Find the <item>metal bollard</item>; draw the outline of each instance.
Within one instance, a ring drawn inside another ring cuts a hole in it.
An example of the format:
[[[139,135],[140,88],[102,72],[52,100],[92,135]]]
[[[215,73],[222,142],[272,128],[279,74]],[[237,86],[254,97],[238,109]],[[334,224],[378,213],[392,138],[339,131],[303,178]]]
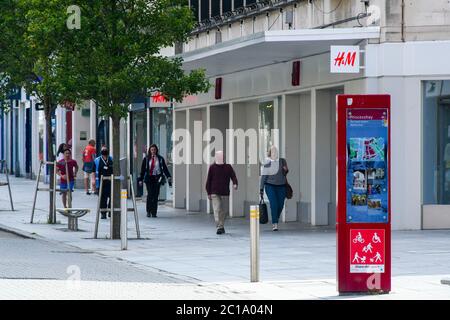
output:
[[[121,227],[120,231],[121,243],[121,249],[123,250],[127,250],[127,189],[122,189],[121,192]]]
[[[259,282],[259,230],[259,206],[253,204],[250,208],[250,232],[251,248],[250,252],[251,260],[251,282]]]

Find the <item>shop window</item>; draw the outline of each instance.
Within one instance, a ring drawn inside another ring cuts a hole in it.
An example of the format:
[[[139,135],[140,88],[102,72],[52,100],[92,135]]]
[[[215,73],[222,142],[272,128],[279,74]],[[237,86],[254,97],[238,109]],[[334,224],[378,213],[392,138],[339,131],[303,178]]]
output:
[[[152,116],[152,139],[151,143],[154,143],[158,145],[160,155],[161,155],[165,158],[168,168],[171,173],[173,172],[173,164],[172,153],[173,145],[172,141],[173,123],[172,121],[173,117],[172,108],[166,107],[160,107],[156,108],[151,108]],[[168,200],[172,199],[172,189],[166,184],[163,186],[161,186],[160,196],[160,200]]]
[[[210,5],[209,0],[200,0],[200,9],[201,7],[200,16],[201,14],[200,20],[202,21],[208,19],[209,19],[210,15],[209,16]]]
[[[196,21],[198,20],[199,6],[199,0],[191,0],[190,3],[191,10],[193,11],[193,14]]]
[[[220,7],[220,1],[218,0],[214,1],[211,1],[211,17],[221,16]]]
[[[244,6],[244,1],[242,0],[234,0],[234,9],[236,9],[240,8]]]
[[[225,14],[227,12],[231,12],[232,10],[232,0],[223,0],[222,5],[223,14]]]
[[[275,109],[274,101],[268,101],[266,102],[261,102],[259,105],[259,159],[262,160],[267,157],[267,153],[270,147],[274,144],[273,135],[273,131],[272,131],[275,127],[275,123],[274,119]]]
[[[444,81],[423,81],[423,168],[423,204],[450,204],[450,80]]]

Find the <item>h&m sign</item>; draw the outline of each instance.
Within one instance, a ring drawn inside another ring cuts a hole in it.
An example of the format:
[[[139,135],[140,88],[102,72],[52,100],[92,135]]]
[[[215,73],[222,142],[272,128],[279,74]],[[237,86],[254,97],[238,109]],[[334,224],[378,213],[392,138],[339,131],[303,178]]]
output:
[[[331,46],[330,55],[330,73],[359,73],[361,68],[360,63],[360,50],[359,46]]]

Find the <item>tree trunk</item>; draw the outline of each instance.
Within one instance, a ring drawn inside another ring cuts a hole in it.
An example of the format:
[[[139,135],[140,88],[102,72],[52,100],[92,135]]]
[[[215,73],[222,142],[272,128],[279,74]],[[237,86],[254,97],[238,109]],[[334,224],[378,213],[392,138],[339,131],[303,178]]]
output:
[[[52,121],[52,117],[53,109],[49,100],[50,99],[44,99],[44,105],[46,125],[46,136],[47,144],[46,161],[55,161],[55,157],[53,149],[53,142]],[[54,201],[53,197],[57,195],[49,191],[49,211],[48,224],[56,224],[56,212],[54,212],[53,201]],[[49,173],[50,179],[49,184],[51,189],[55,188],[54,183],[54,167],[51,165],[47,165],[46,167]]]
[[[120,164],[120,117],[112,117],[113,129],[112,143],[113,149],[113,173],[115,177],[119,177],[121,175]],[[113,201],[113,208],[120,209],[120,202],[121,180],[114,180],[114,194],[110,196]],[[113,234],[111,235],[112,239],[120,239],[120,212],[118,211],[112,213],[113,217]]]

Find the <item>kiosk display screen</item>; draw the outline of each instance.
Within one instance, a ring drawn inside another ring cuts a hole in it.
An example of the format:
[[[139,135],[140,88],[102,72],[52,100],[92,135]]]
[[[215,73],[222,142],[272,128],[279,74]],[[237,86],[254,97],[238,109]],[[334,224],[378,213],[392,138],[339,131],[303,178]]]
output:
[[[355,108],[347,111],[346,127],[347,137],[347,175],[346,179],[347,191],[347,223],[388,223],[388,157],[387,153],[388,147],[388,109],[382,108],[359,109]]]

